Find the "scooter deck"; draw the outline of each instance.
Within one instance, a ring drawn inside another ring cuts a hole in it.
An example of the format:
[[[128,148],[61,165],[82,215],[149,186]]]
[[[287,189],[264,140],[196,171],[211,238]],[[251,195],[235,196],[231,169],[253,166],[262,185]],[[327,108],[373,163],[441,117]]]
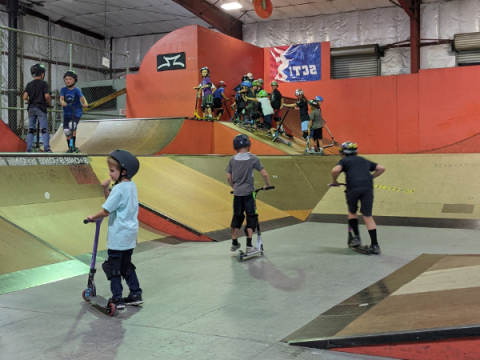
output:
[[[252,258],[258,255],[261,256],[263,256],[263,250],[259,250],[259,251],[254,252],[247,255],[247,254],[242,251],[239,251],[238,256],[237,254],[237,259],[240,261],[247,260]]]
[[[99,296],[92,296],[88,298],[88,299],[91,304],[95,306],[103,312],[108,315],[113,316],[113,314],[111,314],[112,310],[110,306],[110,304],[107,299],[104,298]]]
[[[292,143],[283,139],[279,137],[274,137],[272,140],[272,142],[277,142],[277,141],[282,143],[288,146],[291,146],[292,144]]]
[[[246,126],[242,124],[242,125],[238,123],[235,123],[237,124],[233,124],[236,126],[253,133],[257,130],[251,127],[247,126]]]
[[[350,247],[350,249],[358,253],[365,255],[371,255],[371,252],[369,247],[367,246],[359,246],[357,247]]]

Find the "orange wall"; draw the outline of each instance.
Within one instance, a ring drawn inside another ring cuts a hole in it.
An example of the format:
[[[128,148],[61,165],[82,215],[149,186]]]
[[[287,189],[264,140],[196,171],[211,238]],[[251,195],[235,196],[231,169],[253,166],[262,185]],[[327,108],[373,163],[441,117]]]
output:
[[[230,98],[234,94],[233,89],[241,80],[242,75],[251,72],[259,78],[263,73],[263,49],[244,42],[199,26],[193,25],[172,32],[158,41],[148,52],[143,60],[138,73],[127,76],[127,117],[192,117],[195,105],[196,91],[192,89],[201,82],[200,68],[206,66],[210,69],[212,81],[216,84],[221,80],[227,82],[226,95]],[[187,60],[186,70],[178,70],[157,72],[156,65],[156,54],[176,53],[185,51]],[[226,113],[221,120],[229,120],[228,114]],[[200,113],[200,100],[198,107]]]
[[[294,97],[295,88],[302,88],[309,99],[320,94],[324,99],[322,110],[329,127],[338,142],[350,140],[358,143],[362,153],[392,153],[443,152],[480,152],[480,143],[475,135],[480,134],[480,100],[476,87],[480,80],[480,66],[422,70],[418,74],[335,80],[330,80],[330,43],[322,43],[322,81],[295,83],[280,83],[279,89],[285,97]],[[223,80],[227,82],[227,94],[231,98],[233,88],[247,72],[252,72],[256,78],[263,77],[266,83],[266,90],[271,91],[269,69],[269,51],[198,26],[189,26],[173,32],[158,41],[146,55],[138,73],[127,76],[127,117],[192,117],[195,104],[195,92],[193,88],[202,80],[198,70],[203,66],[209,66],[213,83]],[[187,59],[187,70],[156,72],[156,54],[186,51]],[[226,113],[222,120],[229,119]]]
[[[340,142],[350,140],[358,143],[362,153],[393,153],[440,152],[451,153],[480,152],[480,143],[475,135],[480,133],[480,98],[477,94],[476,86],[480,80],[480,66],[422,70],[418,74],[335,80],[330,79],[329,43],[322,43],[322,80],[313,82],[293,83],[280,83],[279,89],[284,96],[295,97],[295,88],[302,88],[309,99],[321,94],[324,99],[322,110],[325,119],[336,140]],[[264,75],[270,84],[268,49],[264,49]],[[268,84],[267,90],[272,90]]]
[[[0,152],[26,152],[26,143],[22,140],[15,134],[12,131],[1,119],[0,122]]]

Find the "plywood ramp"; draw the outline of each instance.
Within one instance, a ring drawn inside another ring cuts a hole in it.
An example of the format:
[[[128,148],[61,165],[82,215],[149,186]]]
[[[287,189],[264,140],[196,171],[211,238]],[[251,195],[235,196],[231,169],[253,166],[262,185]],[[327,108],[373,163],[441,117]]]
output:
[[[380,216],[419,218],[425,218],[476,219],[480,218],[480,189],[477,182],[480,177],[480,154],[424,154],[420,155],[369,155],[365,157],[386,167],[386,172],[374,181],[374,202],[373,215]],[[346,214],[346,210],[344,188],[330,188],[311,214]],[[340,175],[339,181],[344,181],[344,175]]]
[[[156,210],[202,233],[208,233],[229,228],[232,215],[232,198],[230,187],[214,179],[166,157],[140,157],[140,170],[134,179],[138,189],[139,201]],[[257,205],[261,222],[288,217],[288,214],[258,200]],[[90,160],[93,168],[97,175],[102,178],[106,177],[108,173],[105,157],[91,157]]]

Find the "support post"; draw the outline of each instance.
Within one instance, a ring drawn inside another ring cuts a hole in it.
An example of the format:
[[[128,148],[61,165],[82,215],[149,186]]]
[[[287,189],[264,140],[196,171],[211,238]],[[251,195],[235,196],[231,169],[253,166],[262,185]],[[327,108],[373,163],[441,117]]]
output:
[[[401,6],[410,18],[410,38],[411,60],[411,73],[418,73],[420,66],[420,6],[421,0],[398,0]]]
[[[18,133],[17,110],[14,108],[17,108],[17,51],[18,53],[17,44],[17,31],[9,31],[8,34],[8,108],[9,106],[8,115],[8,125],[16,134]],[[10,28],[17,29],[18,27],[18,16],[19,4],[18,0],[7,0],[7,9],[9,20],[8,24]]]

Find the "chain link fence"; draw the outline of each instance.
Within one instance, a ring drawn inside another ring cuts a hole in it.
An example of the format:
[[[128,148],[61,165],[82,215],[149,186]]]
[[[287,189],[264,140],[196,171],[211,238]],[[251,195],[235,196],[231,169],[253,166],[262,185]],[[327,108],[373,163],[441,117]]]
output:
[[[46,67],[45,81],[49,84],[52,101],[52,107],[48,109],[48,125],[52,135],[63,123],[63,111],[60,101],[60,91],[65,85],[63,78],[64,73],[68,70],[73,70],[78,74],[78,81],[76,86],[80,88],[88,103],[94,102],[125,88],[126,84],[125,79],[128,72],[128,52],[124,54],[112,52],[108,50],[70,42],[60,39],[0,26],[0,87],[1,91],[0,112],[1,119],[19,136],[24,139],[28,131],[28,116],[27,105],[23,98],[25,87],[33,79],[30,73],[30,67],[38,62]],[[83,113],[82,120],[90,119],[126,117],[126,93],[102,104]],[[114,68],[112,64],[125,64],[120,67]]]

